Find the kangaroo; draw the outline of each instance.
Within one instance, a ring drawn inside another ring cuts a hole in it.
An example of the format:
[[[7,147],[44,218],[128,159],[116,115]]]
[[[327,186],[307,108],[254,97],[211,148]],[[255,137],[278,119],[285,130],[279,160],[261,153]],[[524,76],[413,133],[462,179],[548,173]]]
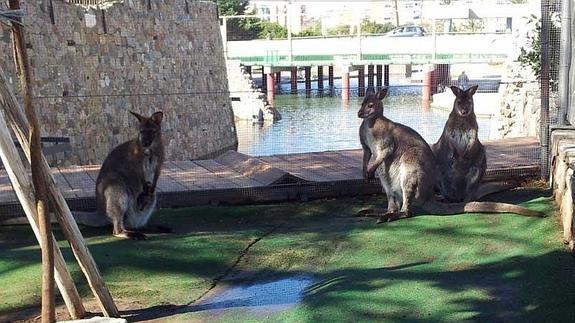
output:
[[[74,213],[76,221],[89,226],[103,226],[111,223],[113,227],[113,235],[117,237],[139,240],[147,238],[145,234],[134,230],[145,227],[156,205],[156,187],[164,159],[164,147],[161,135],[161,124],[163,117],[163,112],[159,111],[154,113],[148,118],[131,111],[129,112],[139,120],[139,136],[116,147],[109,153],[103,163],[96,181],[96,194],[97,214],[90,214]],[[160,232],[168,232],[170,229],[158,227]]]
[[[476,85],[465,90],[451,85],[451,89],[456,97],[452,109],[439,140],[431,147],[436,159],[439,171],[438,186],[443,197],[450,202],[468,201],[477,198],[476,194],[487,167],[485,149],[478,137],[478,126],[474,109],[473,96],[479,86]]]
[[[414,130],[406,126],[392,121],[383,115],[383,107],[382,100],[387,96],[387,87],[381,90],[376,94],[371,87],[367,92],[357,116],[363,119],[360,129],[360,141],[364,151],[363,162],[363,176],[367,179],[373,178],[377,174],[388,199],[388,205],[387,212],[383,214],[370,210],[361,210],[359,216],[375,215],[379,216],[378,223],[391,221],[412,216],[412,206],[420,205],[427,212],[440,215],[449,215],[467,212],[490,213],[515,213],[527,216],[541,216],[542,213],[510,204],[490,202],[446,203],[441,203],[435,200],[434,189],[436,182],[437,164],[432,150],[422,137]]]

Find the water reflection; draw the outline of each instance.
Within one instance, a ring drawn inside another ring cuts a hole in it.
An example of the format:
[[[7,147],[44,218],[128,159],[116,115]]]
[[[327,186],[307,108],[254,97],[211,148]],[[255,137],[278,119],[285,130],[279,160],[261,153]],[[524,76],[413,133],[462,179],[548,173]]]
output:
[[[353,149],[360,148],[358,129],[361,121],[357,116],[357,111],[363,98],[351,97],[348,103],[342,101],[340,97],[315,97],[307,98],[303,95],[280,95],[276,97],[275,105],[282,115],[282,120],[274,124],[254,124],[250,122],[242,121],[236,123],[239,142],[239,152],[255,156],[332,150]],[[404,88],[399,90],[391,88],[389,97],[384,100],[385,115],[394,121],[408,125],[420,133],[428,142],[433,143],[439,138],[449,113],[433,110],[425,110],[421,108],[421,100],[417,88],[411,93]],[[489,135],[489,119],[479,119],[479,139],[487,139]]]

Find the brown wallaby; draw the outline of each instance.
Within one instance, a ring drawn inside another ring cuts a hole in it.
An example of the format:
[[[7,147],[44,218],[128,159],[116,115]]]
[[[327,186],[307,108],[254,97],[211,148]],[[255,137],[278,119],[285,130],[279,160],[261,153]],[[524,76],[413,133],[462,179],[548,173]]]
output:
[[[475,85],[465,91],[455,86],[450,87],[456,97],[452,109],[439,140],[431,147],[437,161],[439,176],[437,183],[442,196],[449,202],[469,201],[473,199],[480,198],[476,194],[487,167],[485,149],[478,137],[478,126],[474,109],[473,96],[479,86]]]
[[[432,150],[422,137],[414,130],[404,125],[391,121],[383,115],[383,106],[382,101],[387,94],[387,88],[382,89],[376,94],[373,89],[369,88],[358,113],[358,117],[364,119],[360,127],[360,140],[364,151],[363,166],[363,174],[366,179],[373,178],[377,173],[388,200],[387,213],[381,214],[368,210],[360,211],[360,215],[379,215],[378,223],[390,221],[411,216],[413,206],[419,205],[429,213],[441,215],[449,215],[467,212],[492,213],[516,213],[528,216],[542,216],[540,212],[509,204],[492,202],[440,203],[435,200],[434,190],[437,176],[437,164]]]
[[[159,111],[152,114],[149,118],[130,111],[139,120],[139,136],[116,147],[109,153],[103,163],[96,181],[96,192],[97,214],[90,214],[74,213],[76,221],[89,226],[103,226],[111,223],[113,227],[113,236],[138,240],[146,238],[145,234],[134,230],[145,227],[156,205],[156,187],[164,158],[164,147],[161,134],[161,124],[163,117],[163,113]],[[160,232],[168,232],[168,228],[161,228]]]

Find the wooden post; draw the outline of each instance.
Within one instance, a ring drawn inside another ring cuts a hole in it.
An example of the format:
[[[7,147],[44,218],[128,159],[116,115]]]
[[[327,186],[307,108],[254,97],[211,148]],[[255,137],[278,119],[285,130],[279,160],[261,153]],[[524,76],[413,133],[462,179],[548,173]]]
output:
[[[323,74],[323,66],[317,66],[317,82],[318,94],[320,97],[323,96]]]
[[[267,78],[266,74],[264,70],[265,69],[263,65],[262,67],[261,77],[262,81],[261,90],[264,91],[268,90],[267,89]]]
[[[311,95],[311,68],[310,66],[307,66],[304,68],[305,72],[305,91],[306,97],[310,97]]]
[[[270,72],[266,74],[267,76],[267,99],[268,103],[272,106],[274,106],[275,94],[275,86],[274,73]]]
[[[380,90],[382,88],[383,82],[383,66],[381,65],[377,65],[376,68],[376,84],[377,90]]]
[[[28,177],[27,173],[8,130],[4,117],[4,113],[0,109],[0,157],[9,177],[16,194],[20,202],[33,231],[40,245],[42,246],[38,218],[35,206],[34,195],[35,193]],[[85,317],[85,311],[79,295],[72,278],[66,266],[66,263],[53,235],[51,235],[52,244],[54,252],[55,278],[58,287],[72,319],[79,319]],[[6,81],[3,72],[0,67],[0,73],[2,76],[0,79],[0,100],[5,97]]]
[[[368,88],[374,88],[374,65],[368,65]]]
[[[361,65],[358,70],[358,95],[359,97],[363,97],[365,94],[365,70],[363,65]]]
[[[51,225],[48,207],[47,187],[46,180],[41,171],[41,162],[42,150],[40,140],[40,129],[32,102],[33,93],[32,93],[30,69],[28,63],[24,33],[22,27],[20,18],[15,18],[18,20],[12,23],[12,33],[16,64],[18,67],[21,90],[25,111],[30,124],[29,134],[30,148],[29,146],[32,178],[35,193],[42,258],[42,300],[41,319],[43,323],[55,322],[54,270],[54,255]],[[20,5],[19,0],[9,0],[9,6],[11,10],[16,10],[20,9]]]
[[[342,90],[342,101],[347,102],[345,101],[349,101],[350,93],[350,86],[349,71],[349,67],[345,66],[347,67],[342,67],[342,75],[341,79],[342,85],[341,84]]]
[[[389,65],[384,65],[384,86],[389,86],[390,80],[390,72]]]
[[[328,68],[328,79],[329,95],[332,96],[334,95],[334,66],[332,65],[331,64]]]
[[[432,71],[430,70],[425,70],[423,74],[423,78],[422,97],[422,108],[427,111],[430,107],[431,95],[431,79]]]
[[[98,270],[94,260],[89,252],[78,227],[64,198],[59,190],[51,173],[47,162],[44,156],[40,155],[41,158],[40,169],[42,175],[47,181],[47,190],[57,218],[64,234],[69,242],[72,250],[93,292],[105,316],[119,317],[119,313],[107,288]],[[26,154],[28,159],[31,160],[30,149],[30,143],[27,138],[29,131],[28,121],[15,97],[10,91],[10,95],[3,98],[6,115],[11,122],[11,126],[21,146]]]
[[[298,82],[297,75],[297,67],[292,67],[291,70],[290,80],[291,94],[297,94],[297,86]]]

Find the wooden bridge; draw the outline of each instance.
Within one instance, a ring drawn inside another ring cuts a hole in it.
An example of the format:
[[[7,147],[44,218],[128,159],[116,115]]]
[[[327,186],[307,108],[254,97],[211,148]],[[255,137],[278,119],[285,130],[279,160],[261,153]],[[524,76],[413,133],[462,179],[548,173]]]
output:
[[[252,157],[236,152],[229,152],[217,158],[209,160],[181,161],[169,161],[165,163],[159,182],[159,207],[177,207],[201,205],[227,205],[313,199],[332,197],[355,196],[379,193],[382,189],[377,181],[365,182],[362,178],[361,166],[362,154],[361,150],[343,150],[322,152],[279,155],[264,157]],[[534,138],[517,138],[485,142],[488,161],[487,181],[535,177],[539,176],[539,142]],[[95,183],[100,166],[96,165],[57,167],[52,169],[56,181],[72,210],[95,210]],[[0,222],[22,216],[23,212],[21,208],[5,171],[0,170]]]

